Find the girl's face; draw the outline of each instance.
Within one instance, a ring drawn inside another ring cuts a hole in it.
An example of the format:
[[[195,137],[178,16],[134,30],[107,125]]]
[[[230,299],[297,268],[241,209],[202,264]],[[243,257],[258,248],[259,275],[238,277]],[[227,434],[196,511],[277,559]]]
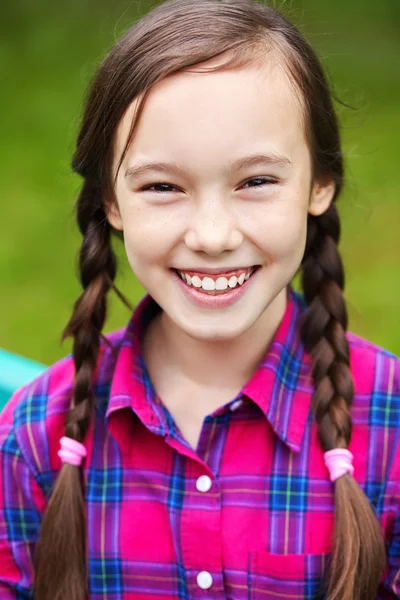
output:
[[[116,189],[117,204],[109,208],[108,219],[113,227],[124,231],[124,241],[129,262],[138,279],[177,327],[194,338],[206,340],[229,340],[245,332],[261,318],[265,319],[272,302],[286,294],[286,288],[298,269],[305,249],[307,213],[320,214],[328,208],[334,192],[333,183],[311,185],[311,160],[306,142],[299,98],[289,84],[281,66],[272,62],[265,65],[205,73],[186,72],[175,74],[155,85],[147,101],[136,132],[118,174]],[[134,100],[119,125],[115,146],[114,173],[128,136],[136,104]]]

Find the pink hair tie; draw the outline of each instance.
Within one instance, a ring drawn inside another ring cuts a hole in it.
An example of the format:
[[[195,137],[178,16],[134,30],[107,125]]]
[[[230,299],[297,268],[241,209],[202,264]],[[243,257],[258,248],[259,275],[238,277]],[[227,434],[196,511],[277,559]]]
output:
[[[63,463],[73,464],[71,465],[77,466],[81,465],[83,458],[86,457],[87,453],[85,446],[77,441],[70,438],[64,436],[60,440],[61,449],[58,451],[58,455],[61,459]]]
[[[344,474],[350,472],[352,476],[354,473],[354,468],[352,464],[353,458],[353,454],[347,449],[339,448],[334,449],[324,453],[325,463],[329,471],[330,475],[330,480],[333,482]]]

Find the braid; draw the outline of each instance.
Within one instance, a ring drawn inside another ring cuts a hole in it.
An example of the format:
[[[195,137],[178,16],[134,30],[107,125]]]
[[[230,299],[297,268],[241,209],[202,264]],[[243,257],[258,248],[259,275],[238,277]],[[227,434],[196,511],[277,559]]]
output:
[[[300,325],[303,344],[313,361],[313,376],[315,388],[312,405],[319,428],[318,435],[322,448],[326,451],[336,448],[349,448],[352,431],[351,412],[354,390],[350,367],[349,348],[346,336],[348,317],[343,293],[344,285],[344,276],[342,263],[338,248],[340,236],[340,221],[336,206],[333,201],[328,210],[318,217],[309,215],[306,250],[303,260],[302,286],[308,309],[302,316]],[[386,560],[384,541],[381,530],[369,500],[351,475],[347,473],[335,481],[335,523],[331,570],[329,581],[328,600],[374,600]]]
[[[110,243],[111,227],[106,218],[100,188],[90,180],[86,180],[77,202],[77,218],[83,240],[79,256],[80,281],[83,287],[83,293],[75,303],[72,316],[62,335],[62,340],[69,336],[73,336],[73,357],[75,368],[75,376],[72,405],[66,417],[65,426],[65,435],[83,444],[94,410],[94,399],[92,381],[99,351],[100,337],[110,345],[101,332],[106,316],[106,295],[111,286],[131,310],[130,305],[113,284],[116,274],[116,259]],[[80,468],[69,464],[63,464],[57,478],[41,527],[35,554],[35,594],[39,600],[84,600],[88,597],[87,582],[85,505],[82,472]]]

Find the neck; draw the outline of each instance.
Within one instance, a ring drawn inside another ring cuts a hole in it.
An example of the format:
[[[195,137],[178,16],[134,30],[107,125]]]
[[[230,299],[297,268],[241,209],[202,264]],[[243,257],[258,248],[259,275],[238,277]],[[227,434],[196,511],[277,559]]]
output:
[[[171,368],[182,376],[184,380],[192,382],[195,386],[209,388],[212,381],[212,386],[227,386],[239,389],[249,380],[256,370],[269,346],[284,315],[287,303],[287,289],[285,288],[272,302],[251,328],[233,340],[223,341],[211,341],[194,339],[178,328],[164,312],[160,312],[150,324],[146,333],[144,343],[144,353],[146,362],[150,354],[158,353],[158,363]]]

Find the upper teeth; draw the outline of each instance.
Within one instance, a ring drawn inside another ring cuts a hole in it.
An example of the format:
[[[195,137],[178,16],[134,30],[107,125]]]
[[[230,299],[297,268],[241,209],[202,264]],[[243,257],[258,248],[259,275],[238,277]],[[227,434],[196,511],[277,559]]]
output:
[[[201,288],[206,291],[211,291],[216,290],[220,291],[225,290],[229,287],[233,289],[238,285],[242,285],[244,281],[249,279],[254,269],[251,269],[246,272],[241,273],[239,276],[233,276],[229,278],[223,277],[219,277],[215,280],[211,277],[206,276],[202,278],[196,275],[191,276],[181,271],[177,271],[181,277],[187,284],[197,288]]]

